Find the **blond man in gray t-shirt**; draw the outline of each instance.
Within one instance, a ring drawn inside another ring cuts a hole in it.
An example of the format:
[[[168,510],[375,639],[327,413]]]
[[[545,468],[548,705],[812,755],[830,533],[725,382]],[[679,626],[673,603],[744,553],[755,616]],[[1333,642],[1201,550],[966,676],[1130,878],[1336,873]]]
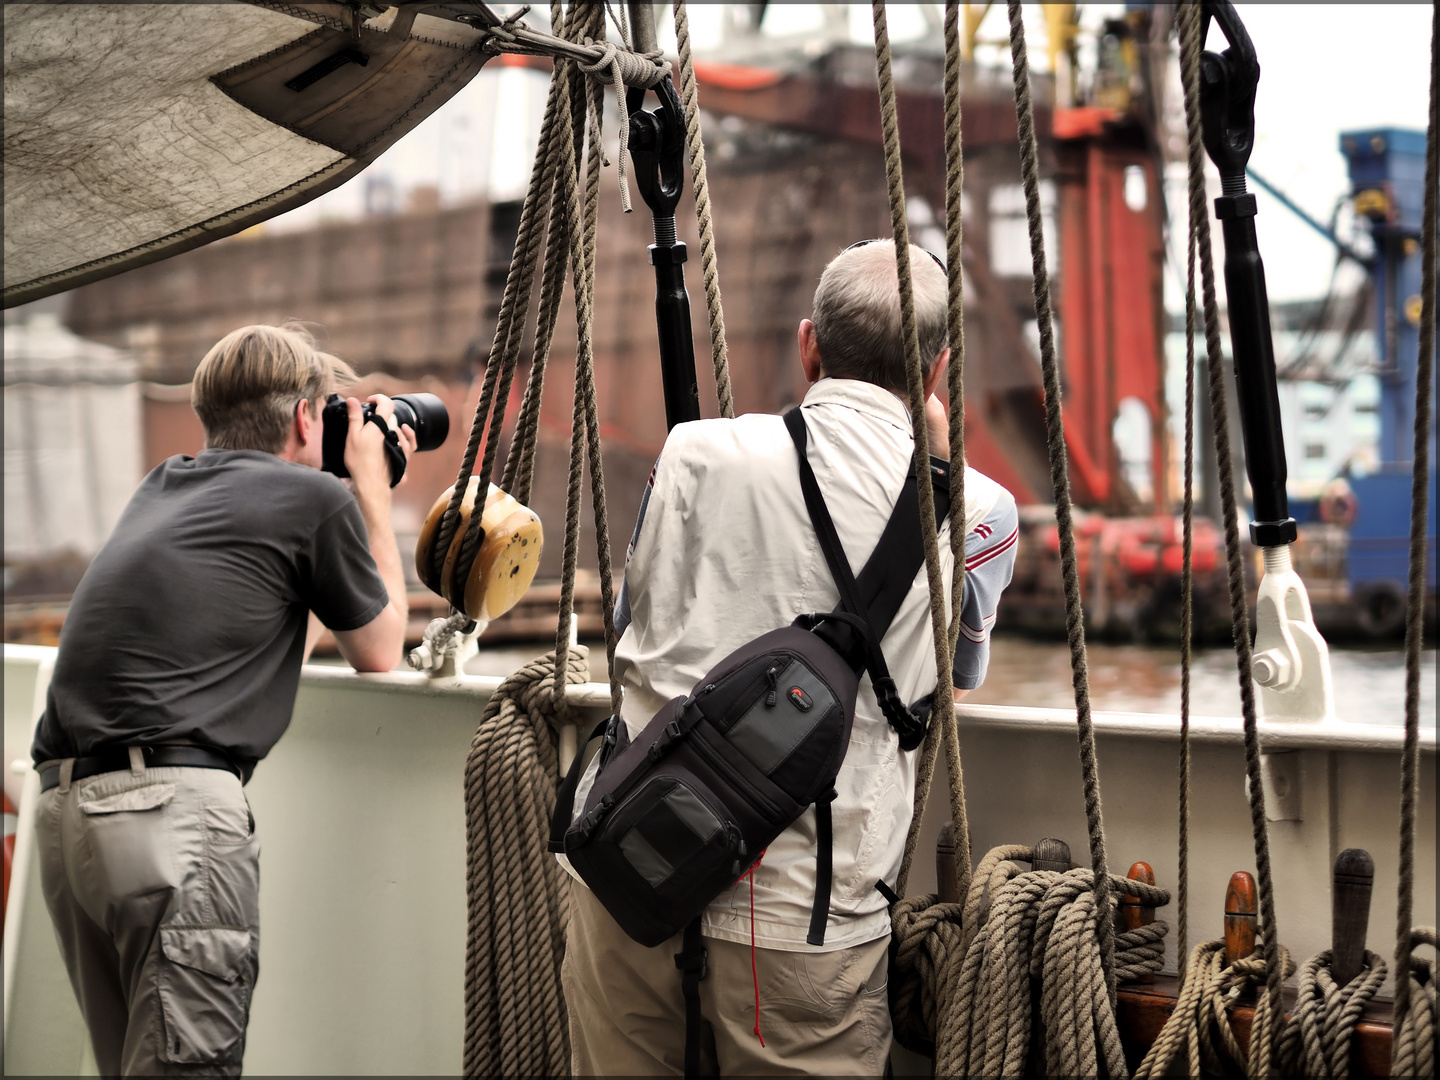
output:
[[[239,1075],[258,959],[258,840],[242,785],[289,723],[312,622],[331,628],[342,654],[358,671],[387,671],[400,661],[406,613],[404,580],[391,522],[390,472],[379,425],[364,422],[359,400],[348,399],[347,484],[321,470],[322,401],[353,373],[293,327],[253,326],[233,331],[212,348],[196,370],[191,399],[206,431],[206,447],[198,456],[168,458],[145,478],[75,592],[65,623],[45,711],[32,748],[42,787],[37,819],[43,889],[102,1075]],[[370,400],[392,426],[393,404],[378,394]],[[407,455],[415,446],[408,427],[399,436]]]

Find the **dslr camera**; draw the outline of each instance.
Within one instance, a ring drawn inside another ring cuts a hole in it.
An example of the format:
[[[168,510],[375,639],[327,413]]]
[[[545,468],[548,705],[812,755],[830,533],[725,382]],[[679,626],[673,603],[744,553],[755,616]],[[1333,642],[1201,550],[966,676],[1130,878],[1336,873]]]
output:
[[[449,418],[445,404],[438,396],[428,393],[401,394],[392,398],[396,427],[409,425],[416,436],[416,450],[421,451],[434,450],[443,444],[448,434]],[[346,399],[338,394],[330,394],[322,410],[322,469],[342,478],[350,476],[343,459],[348,436],[349,420]],[[386,451],[391,473],[391,487],[397,485],[403,477],[406,466],[406,456],[400,445],[398,433],[378,414],[374,403],[364,402],[362,406],[363,421],[375,423],[385,433]]]

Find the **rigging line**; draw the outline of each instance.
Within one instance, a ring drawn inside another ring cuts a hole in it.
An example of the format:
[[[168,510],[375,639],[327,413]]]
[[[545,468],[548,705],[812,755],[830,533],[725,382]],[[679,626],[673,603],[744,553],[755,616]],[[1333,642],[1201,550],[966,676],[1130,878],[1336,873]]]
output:
[[[928,436],[925,411],[923,363],[920,352],[910,260],[910,247],[894,86],[885,2],[877,0],[872,5],[878,86],[889,203],[901,314],[901,326],[906,358],[907,389],[914,441],[913,466],[916,478],[920,520],[928,584],[937,681],[933,701],[932,731],[927,732],[925,755],[933,756],[937,741],[933,721],[938,719],[942,733],[954,724],[954,690],[943,571],[941,567],[933,489],[930,479]],[[918,840],[918,830],[912,830],[907,840],[896,889],[903,897]],[[959,776],[953,776],[952,785],[963,782]]]
[[[1226,545],[1227,576],[1243,723],[1248,793],[1265,950],[1265,1023],[1256,1022],[1249,1059],[1250,1076],[1269,1076],[1279,1018],[1283,1015],[1280,993],[1284,973],[1275,908],[1257,724],[1249,620],[1241,552],[1220,339],[1219,316],[1204,175],[1199,94],[1201,4],[1194,1],[1183,6],[1180,22],[1182,71],[1188,139],[1190,218],[1197,237],[1200,260],[1210,396]]]
[[[1188,234],[1185,310],[1186,332],[1186,357],[1182,565],[1180,738],[1178,812],[1177,954],[1177,972],[1182,990],[1186,974],[1188,935],[1190,784],[1191,760],[1190,721],[1193,627],[1193,544],[1194,522],[1195,398],[1196,232],[1192,224]]]
[[[569,623],[573,606],[579,533],[579,511],[582,463],[588,461],[590,476],[612,711],[620,712],[621,694],[614,667],[615,634],[613,616],[614,594],[604,490],[603,462],[600,453],[598,408],[594,384],[593,323],[594,258],[598,203],[587,198],[584,214],[580,204],[574,155],[573,122],[569,100],[564,100],[559,110],[560,124],[567,137],[561,139],[561,194],[566,201],[577,328],[575,391],[560,608],[558,621],[552,695],[557,712],[568,710],[561,677],[569,649]],[[591,144],[586,179],[597,179],[599,147]],[[596,6],[595,11],[603,21],[603,9]]]
[[[1106,986],[1113,1003],[1115,994],[1113,901],[1107,867],[1099,779],[1088,682],[1088,668],[1067,465],[1060,379],[1056,356],[1049,279],[1046,267],[1038,178],[1038,144],[1035,130],[1022,11],[1019,0],[1008,0],[1010,38],[1022,175],[1032,258],[1032,284],[1040,340],[1048,450],[1059,535],[1069,643],[1088,834],[1094,881],[1095,907]]]
[[[954,568],[950,598],[951,620],[948,643],[952,669],[962,616],[966,569],[964,372],[966,357],[963,250],[964,243],[963,198],[964,165],[962,136],[961,59],[958,0],[947,0],[944,28],[945,38],[944,126],[946,162],[946,232],[948,295],[948,336],[951,352],[948,380],[951,502],[950,507],[950,543]],[[952,708],[944,730],[947,767],[951,778],[951,809],[954,826],[959,888],[962,896],[969,886],[972,857],[957,722]]]
[[[1435,344],[1437,195],[1436,186],[1440,181],[1440,2],[1432,8],[1432,55],[1422,227],[1422,304],[1417,357],[1405,646],[1405,727],[1401,780],[1399,858],[1393,1019],[1392,1074],[1401,1076],[1414,1071],[1423,1053],[1416,1045],[1416,1018],[1412,1016],[1412,996],[1417,990],[1412,977],[1414,860],[1419,751],[1420,660],[1423,643],[1423,613],[1427,555],[1426,529],[1429,492],[1432,381]],[[1431,1012],[1429,1039],[1431,1055],[1434,1047],[1434,1016]]]
[[[475,466],[489,413],[493,405],[501,358],[508,347],[525,263],[536,256],[532,243],[537,207],[547,183],[553,186],[554,178],[549,166],[555,140],[556,106],[572,65],[559,65],[549,91],[537,152],[522,207],[520,222],[484,378],[469,436],[450,501],[441,517],[431,554],[436,579],[441,581],[443,565],[459,522],[460,508]]]

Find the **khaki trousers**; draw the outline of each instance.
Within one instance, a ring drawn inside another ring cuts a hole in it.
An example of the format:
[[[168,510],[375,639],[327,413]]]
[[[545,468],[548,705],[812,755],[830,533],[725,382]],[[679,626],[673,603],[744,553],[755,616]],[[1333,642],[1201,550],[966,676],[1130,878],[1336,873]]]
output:
[[[90,1033],[99,1070],[105,1076],[239,1076],[252,991],[258,972],[258,842],[239,778],[223,770],[187,767],[144,768],[133,770],[107,773],[68,784],[64,765],[61,786],[41,794],[37,822],[42,885],[68,972]]]
[[[832,952],[756,949],[753,975],[750,946],[707,938],[709,975],[700,984],[702,1012],[714,1039],[714,1063],[721,1076],[794,1075],[881,1076],[886,1070],[892,1034],[887,996],[888,938]],[[680,975],[673,959],[682,946],[680,934],[656,948],[646,948],[629,939],[587,888],[577,882],[572,885],[571,915],[561,976],[568,1011],[573,1075],[684,1075],[685,1014]],[[758,976],[763,1047],[755,1034],[755,981]]]

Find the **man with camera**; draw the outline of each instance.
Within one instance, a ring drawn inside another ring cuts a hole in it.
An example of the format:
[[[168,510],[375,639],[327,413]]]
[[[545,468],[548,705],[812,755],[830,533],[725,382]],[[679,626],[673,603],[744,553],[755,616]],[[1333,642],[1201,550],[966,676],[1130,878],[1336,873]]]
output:
[[[846,753],[833,787],[829,911],[815,900],[822,892],[816,807],[811,806],[770,844],[746,874],[708,903],[700,923],[701,961],[694,963],[688,931],[652,949],[636,944],[582,881],[574,883],[563,975],[575,1075],[676,1075],[687,1067],[687,971],[699,970],[699,1010],[719,1075],[881,1075],[887,1071],[891,1032],[887,993],[890,892],[898,873],[912,813],[918,754],[902,750],[868,679],[861,683]],[[617,614],[616,671],[625,688],[621,719],[633,741],[667,701],[692,695],[707,670],[760,634],[788,626],[800,613],[833,611],[841,598],[802,493],[797,447],[780,416],[748,415],[678,425],[666,441],[642,501]],[[828,263],[815,294],[813,316],[798,325],[799,359],[810,389],[802,404],[808,459],[849,563],[859,569],[877,548],[912,466],[914,443],[908,405],[894,245],[882,240],[855,245]],[[969,468],[965,477],[966,578],[953,676],[957,699],[983,681],[998,598],[1010,579],[1019,522],[1013,497],[991,479]],[[913,247],[911,258],[933,472],[948,474],[948,419],[932,392],[948,359],[945,270],[932,255]],[[919,702],[936,687],[927,575],[920,567],[879,644],[904,706]],[[679,856],[661,853],[662,828],[636,842],[635,861],[662,874]],[[599,754],[579,781],[574,805],[582,808],[597,773]],[[939,548],[947,582],[953,571],[947,523]],[[813,919],[823,927],[820,946],[810,944]]]
[[[394,431],[391,401],[382,396],[331,404],[345,415],[322,419],[322,405],[337,384],[355,378],[346,364],[317,351],[307,334],[292,327],[250,326],[229,333],[202,359],[193,381],[192,402],[206,432],[206,447],[197,457],[171,457],[146,476],[74,594],[63,629],[55,669],[33,749],[42,788],[37,821],[43,890],[102,1075],[239,1075],[258,960],[258,840],[242,785],[288,726],[312,623],[330,628],[344,658],[360,671],[390,671],[401,659],[406,613],[404,577],[391,523],[392,458],[416,447],[410,426]],[[324,421],[342,429],[347,483],[322,471]]]

